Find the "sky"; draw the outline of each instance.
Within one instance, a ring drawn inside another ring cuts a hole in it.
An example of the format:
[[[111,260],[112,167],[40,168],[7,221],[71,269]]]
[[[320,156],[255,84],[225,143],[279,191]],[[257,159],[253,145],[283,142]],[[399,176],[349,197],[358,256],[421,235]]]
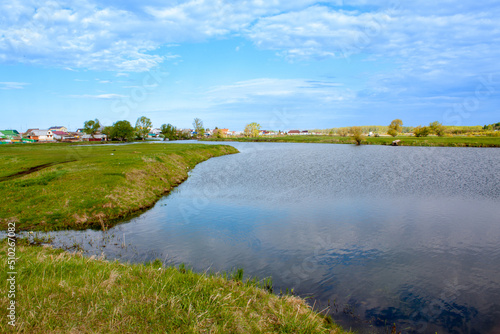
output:
[[[256,0],[236,1],[214,0],[144,0],[138,1],[106,0],[10,0],[0,2],[0,129],[47,128],[51,126],[65,126],[72,130],[83,127],[84,121],[97,118],[105,126],[120,120],[129,120],[133,126],[141,115],[150,118],[154,127],[169,123],[180,128],[190,128],[194,118],[200,118],[208,129],[216,127],[242,131],[247,123],[256,122],[269,130],[318,129],[358,125],[386,125],[398,117],[407,126],[425,125],[436,120],[447,125],[482,125],[500,122],[500,2],[496,0],[416,0],[411,2],[394,0],[333,0],[329,1],[293,0]]]

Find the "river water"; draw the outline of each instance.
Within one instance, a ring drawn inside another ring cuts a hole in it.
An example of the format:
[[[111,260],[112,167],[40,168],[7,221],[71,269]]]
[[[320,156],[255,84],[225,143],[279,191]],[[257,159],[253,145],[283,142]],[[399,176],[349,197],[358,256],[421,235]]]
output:
[[[272,277],[275,293],[293,288],[295,293],[308,299],[315,309],[330,313],[338,323],[365,333],[389,333],[393,324],[403,333],[500,333],[500,150],[480,148],[439,148],[280,143],[229,143],[239,150],[239,154],[210,159],[193,169],[188,180],[146,212],[105,232],[93,231],[55,233],[55,244],[68,246],[77,243],[90,254],[101,254],[124,261],[136,262],[160,259],[166,264],[186,264],[197,271],[229,271],[243,267],[247,276]]]

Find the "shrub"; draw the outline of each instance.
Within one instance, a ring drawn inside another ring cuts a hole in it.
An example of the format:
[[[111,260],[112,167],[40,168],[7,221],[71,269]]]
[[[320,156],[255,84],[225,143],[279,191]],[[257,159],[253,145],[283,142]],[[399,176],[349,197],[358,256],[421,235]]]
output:
[[[414,128],[413,133],[416,137],[426,137],[430,134],[430,130],[428,127],[416,126],[418,127]]]

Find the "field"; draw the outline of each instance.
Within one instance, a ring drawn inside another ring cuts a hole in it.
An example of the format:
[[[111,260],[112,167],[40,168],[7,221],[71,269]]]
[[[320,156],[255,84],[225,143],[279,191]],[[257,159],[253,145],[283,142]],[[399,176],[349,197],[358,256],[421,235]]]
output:
[[[187,178],[189,170],[199,163],[209,158],[238,152],[233,147],[219,145],[138,143],[129,145],[105,145],[101,144],[86,146],[63,144],[17,144],[0,146],[0,189],[3,199],[0,205],[0,229],[6,229],[8,221],[15,221],[18,230],[38,230],[85,229],[91,227],[105,229],[124,218],[152,206],[158,199]]]
[[[390,145],[395,140],[400,140],[400,146],[428,146],[451,147],[500,147],[500,136],[449,136],[441,137],[435,136],[423,137],[403,136],[391,137],[386,136],[376,137],[363,136],[362,144],[367,145]],[[228,141],[251,142],[283,142],[306,143],[322,143],[345,144],[355,144],[354,140],[348,136],[347,137],[335,136],[305,135],[289,135],[287,136],[275,136],[250,138],[240,137],[221,138],[219,139],[214,138],[202,139],[210,141]]]
[[[7,317],[10,298],[4,290],[0,297],[2,303],[0,333],[200,333],[345,333],[329,320],[312,311],[302,299],[287,295],[279,297],[259,287],[259,282],[242,281],[241,271],[228,276],[195,273],[183,267],[162,267],[160,260],[150,264],[132,265],[92,258],[44,247],[26,245],[26,238],[17,241],[17,287],[15,295],[16,327],[9,326]],[[0,248],[0,256],[6,260],[7,244],[4,239]],[[2,270],[0,276],[3,282],[7,282],[7,270]]]

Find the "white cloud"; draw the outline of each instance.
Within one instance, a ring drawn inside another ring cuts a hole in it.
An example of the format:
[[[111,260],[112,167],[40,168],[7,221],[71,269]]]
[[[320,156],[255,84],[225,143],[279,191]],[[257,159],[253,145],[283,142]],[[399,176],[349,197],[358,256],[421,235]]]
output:
[[[391,58],[400,65],[400,71],[432,81],[439,77],[452,75],[465,77],[499,69],[497,60],[500,54],[500,26],[497,19],[500,15],[499,1],[444,0],[440,2],[425,0],[403,3],[375,0],[315,1],[309,0],[232,2],[216,0],[200,0],[178,1],[165,4],[155,0],[147,0],[140,3],[115,2],[111,5],[105,1],[96,0],[83,2],[75,0],[66,1],[63,5],[55,1],[34,0],[30,1],[14,0],[0,4],[0,62],[21,62],[73,69],[83,68],[114,71],[121,73],[146,71],[167,60],[177,60],[178,55],[160,53],[160,46],[174,46],[184,42],[195,42],[223,36],[244,36],[263,49],[274,50],[290,59],[307,59],[351,56],[358,53],[370,55],[373,60]]]
[[[280,100],[293,101],[302,100],[315,101],[318,103],[325,102],[342,101],[354,97],[354,94],[340,84],[326,81],[312,81],[304,79],[287,79],[265,78],[260,78],[246,81],[237,82],[231,85],[226,85],[215,87],[206,92],[205,96],[211,103],[217,104],[251,103],[258,104],[265,103],[270,100],[276,101]]]
[[[89,94],[77,95],[69,95],[69,97],[74,98],[97,99],[109,100],[116,99],[120,99],[128,97],[126,95],[114,94],[109,93],[111,94],[109,94],[101,94],[93,95]]]
[[[17,89],[24,89],[26,85],[29,85],[29,83],[17,82],[0,82],[0,89],[4,90]]]

